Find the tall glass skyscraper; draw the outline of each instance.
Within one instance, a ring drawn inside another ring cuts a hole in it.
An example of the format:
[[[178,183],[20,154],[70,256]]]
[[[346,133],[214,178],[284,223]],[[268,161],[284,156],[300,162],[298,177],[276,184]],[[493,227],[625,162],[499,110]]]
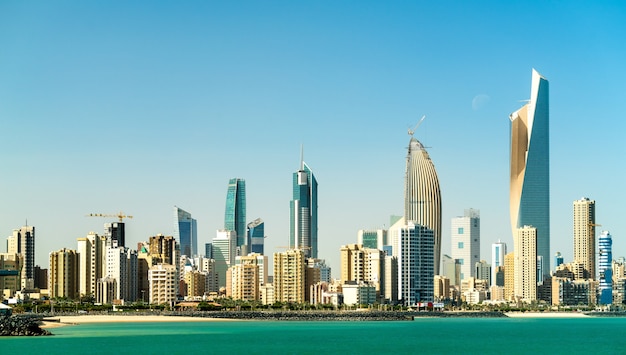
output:
[[[408,150],[406,168],[405,191],[405,211],[404,216],[406,223],[412,222],[417,225],[422,225],[433,231],[434,239],[434,269],[435,275],[439,275],[441,248],[441,193],[437,174],[433,163],[423,145],[415,138],[411,137]]]
[[[598,274],[599,285],[598,289],[599,293],[599,304],[606,305],[613,304],[612,293],[612,238],[608,231],[603,231],[598,240],[598,245],[599,255],[598,266],[599,276]]]
[[[197,221],[191,217],[191,214],[174,205],[175,231],[174,236],[179,243],[181,255],[185,255],[192,258],[198,254],[197,245]]]
[[[516,230],[524,226],[531,225],[536,228],[537,240],[537,256],[541,256],[544,264],[542,268],[544,277],[549,277],[550,267],[550,226],[549,141],[549,86],[548,81],[533,69],[532,73],[531,94],[529,102],[521,108],[510,115],[511,128],[510,189],[510,212],[512,232],[516,235]]]
[[[317,194],[317,181],[313,173],[307,164],[301,160],[301,166],[299,170],[293,174],[293,198],[290,202],[290,238],[289,247],[303,249],[306,257],[318,258],[318,228],[317,219],[318,215]]]
[[[247,228],[248,236],[248,242],[250,246],[249,252],[254,253],[264,254],[264,237],[265,239],[264,230],[264,222],[261,218],[257,218],[252,222],[248,223]]]
[[[246,198],[245,179],[233,178],[229,180],[226,200],[225,213],[225,219],[224,228],[235,232],[237,237],[236,245],[239,247],[245,245],[246,233]]]

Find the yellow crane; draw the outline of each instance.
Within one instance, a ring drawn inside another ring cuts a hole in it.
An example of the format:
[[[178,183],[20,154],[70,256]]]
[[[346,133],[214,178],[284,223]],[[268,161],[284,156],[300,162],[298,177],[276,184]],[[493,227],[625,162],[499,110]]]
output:
[[[125,215],[121,210],[119,213],[115,214],[109,214],[95,213],[91,213],[85,216],[88,217],[97,217],[114,218],[118,218],[119,222],[123,222],[123,219],[126,218],[132,219],[134,217],[130,215]]]

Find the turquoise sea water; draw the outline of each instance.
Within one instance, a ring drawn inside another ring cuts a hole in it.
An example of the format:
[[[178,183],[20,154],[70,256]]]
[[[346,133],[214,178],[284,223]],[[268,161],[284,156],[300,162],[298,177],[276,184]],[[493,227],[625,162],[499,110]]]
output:
[[[131,323],[113,323],[69,326],[51,329],[55,336],[47,337],[18,337],[0,338],[0,349],[3,354],[131,354],[192,354],[216,353],[227,354],[359,354],[382,353],[459,354],[626,354],[626,318],[544,319],[512,319],[501,318],[481,319],[465,318],[455,319],[427,318],[401,322],[308,322],[254,321],[215,322]]]

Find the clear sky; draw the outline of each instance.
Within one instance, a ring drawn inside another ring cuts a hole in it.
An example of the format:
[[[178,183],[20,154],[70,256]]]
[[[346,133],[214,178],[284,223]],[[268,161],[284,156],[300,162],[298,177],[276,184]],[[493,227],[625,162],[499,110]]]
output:
[[[626,6],[623,2],[553,1],[422,1],[187,1],[183,2],[107,1],[4,1],[0,1],[0,232],[8,236],[27,221],[36,227],[36,263],[48,267],[48,252],[66,247],[76,249],[76,239],[92,231],[102,233],[105,219],[84,217],[90,213],[116,213],[120,210],[135,217],[127,223],[127,245],[131,247],[157,233],[174,233],[173,205],[189,211],[198,222],[199,245],[209,242],[223,225],[228,178],[238,177],[246,179],[249,222],[260,216],[266,223],[266,250],[269,255],[288,243],[292,173],[299,168],[300,146],[319,183],[319,256],[328,260],[335,276],[339,275],[339,246],[356,242],[357,229],[389,226],[389,215],[403,213],[403,188],[408,130],[424,115],[428,117],[414,134],[427,148],[440,177],[443,205],[443,253],[450,252],[450,219],[468,208],[480,209],[482,258],[490,260],[490,244],[502,238],[513,249],[509,216],[509,114],[521,107],[530,95],[531,68],[535,68],[550,81],[551,189],[551,253],[561,251],[569,262],[572,257],[572,202],[584,196],[596,200],[597,222],[614,235],[614,257],[626,255],[624,207],[626,80]]]

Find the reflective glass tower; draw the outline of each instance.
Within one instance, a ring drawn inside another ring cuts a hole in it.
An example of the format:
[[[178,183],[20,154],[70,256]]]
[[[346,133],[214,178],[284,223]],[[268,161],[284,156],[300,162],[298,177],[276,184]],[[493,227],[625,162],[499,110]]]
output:
[[[433,231],[434,239],[434,271],[435,275],[439,274],[441,247],[441,193],[437,174],[433,163],[423,145],[415,138],[411,137],[408,150],[406,167],[405,190],[405,213],[404,215],[406,223],[412,222],[417,225],[421,225]]]
[[[612,260],[612,237],[608,231],[603,231],[598,240],[598,248],[599,252],[598,269],[599,273],[598,277],[599,285],[598,289],[599,293],[599,304],[606,305],[612,304]]]
[[[181,255],[185,255],[189,257],[197,256],[197,224],[196,220],[192,218],[190,213],[176,206],[174,208],[175,228],[175,232],[174,236],[179,243]]]
[[[512,232],[514,236],[517,229],[527,225],[531,225],[536,228],[537,240],[537,256],[541,256],[544,264],[542,268],[544,277],[548,277],[550,269],[550,234],[549,147],[549,88],[548,81],[533,69],[532,73],[531,94],[529,102],[521,108],[510,115],[511,128],[510,173],[510,212]]]
[[[317,181],[313,173],[307,164],[302,159],[300,169],[293,174],[293,198],[290,202],[290,247],[303,249],[306,257],[318,258],[318,238],[317,211],[318,207],[317,202]]]
[[[264,237],[265,239],[264,230],[264,222],[260,217],[251,222],[247,225],[248,229],[248,242],[250,246],[249,252],[254,253],[264,254]]]
[[[229,180],[226,200],[224,229],[228,230],[235,231],[237,238],[237,247],[245,246],[246,232],[246,198],[245,179],[233,178]]]

